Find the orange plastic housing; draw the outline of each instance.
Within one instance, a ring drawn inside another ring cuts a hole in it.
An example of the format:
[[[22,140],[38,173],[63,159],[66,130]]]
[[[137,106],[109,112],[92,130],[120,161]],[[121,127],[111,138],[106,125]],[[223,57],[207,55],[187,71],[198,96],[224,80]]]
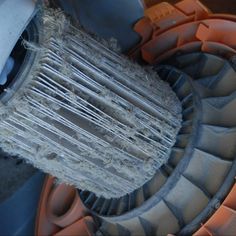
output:
[[[202,226],[194,235],[195,236],[220,236],[224,235],[231,236],[235,236],[236,234],[236,184],[235,184],[231,191],[221,206],[209,220],[204,224]]]
[[[35,235],[40,236],[48,236],[55,235],[59,236],[63,235],[70,236],[92,236],[95,231],[95,225],[91,216],[88,216],[88,213],[81,200],[78,194],[76,189],[70,186],[65,184],[55,185],[55,177],[47,176],[45,180],[41,195],[36,222]]]
[[[55,234],[55,236],[90,236],[94,235],[93,232],[95,232],[93,219],[91,216],[87,216],[77,221],[68,227],[67,227]]]
[[[233,57],[236,53],[236,16],[227,14],[213,14],[198,1],[186,0],[174,5],[168,3],[164,3],[153,5],[156,0],[145,0],[146,4],[145,17],[134,25],[134,30],[140,35],[142,39],[138,46],[133,49],[130,54],[131,58],[138,60],[141,59],[149,64],[161,63],[175,54],[190,53],[200,51],[209,53],[228,58]],[[215,213],[193,236],[220,236],[224,235],[231,236],[236,236],[236,183],[219,209]]]
[[[47,207],[47,200],[50,192],[54,184],[54,178],[50,176],[47,176],[45,179],[44,184],[42,189],[41,194],[36,220],[35,229],[35,235],[38,236],[47,236],[52,235],[59,231],[60,229],[60,227],[55,225],[51,223],[47,216],[46,205]]]
[[[174,5],[164,2],[154,5],[148,3],[154,1],[147,1],[146,6],[153,5],[149,8],[145,9],[145,16],[135,24],[134,29],[141,37],[141,41],[129,54],[131,58],[138,60],[142,59],[144,61],[150,64],[162,62],[176,53],[183,53],[200,51],[214,54],[228,58],[236,54],[236,44],[234,39],[236,38],[236,16],[225,14],[212,14],[206,7],[196,0],[184,0]]]
[[[144,13],[145,17],[144,17],[135,24],[134,29],[141,37],[140,43],[129,53],[130,57],[135,58],[139,55],[140,51],[140,47],[150,40],[154,36],[156,36],[172,28],[185,23],[203,19],[205,19],[210,15],[210,10],[208,9],[198,1],[194,0],[184,0],[174,5],[172,5],[166,2],[163,2],[146,9]]]
[[[159,35],[154,35],[153,39],[148,42],[142,46],[141,50],[143,59],[150,64],[157,63],[166,59],[179,51],[185,51],[185,47],[189,48],[191,44],[194,45],[194,47],[190,50],[195,51],[195,46],[198,42],[201,51],[211,53],[217,54],[226,57],[230,57],[236,53],[236,22],[220,19],[208,19],[204,20],[198,21],[188,23],[172,28],[165,32]],[[219,47],[218,49],[217,44]]]

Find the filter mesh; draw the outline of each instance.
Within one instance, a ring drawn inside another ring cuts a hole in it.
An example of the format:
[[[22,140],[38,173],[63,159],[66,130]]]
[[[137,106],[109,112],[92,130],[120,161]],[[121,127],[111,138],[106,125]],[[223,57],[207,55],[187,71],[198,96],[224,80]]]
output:
[[[181,123],[181,105],[169,85],[160,80],[156,74],[133,63],[92,38],[81,30],[73,27],[62,13],[58,11],[47,10],[44,14],[37,17],[42,20],[39,45],[27,44],[30,50],[34,50],[37,55],[30,72],[23,85],[15,94],[13,98],[0,108],[1,119],[0,126],[1,137],[0,146],[9,153],[19,155],[27,160],[35,166],[57,177],[61,180],[84,190],[89,190],[105,197],[118,197],[130,192],[141,186],[152,177],[157,169],[167,160]]]

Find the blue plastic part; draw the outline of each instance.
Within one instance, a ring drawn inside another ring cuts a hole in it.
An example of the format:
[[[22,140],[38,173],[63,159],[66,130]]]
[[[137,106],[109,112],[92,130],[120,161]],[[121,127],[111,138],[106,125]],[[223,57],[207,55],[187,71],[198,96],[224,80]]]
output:
[[[31,177],[17,192],[4,202],[0,204],[0,235],[5,236],[29,236],[34,235],[34,225],[37,209],[42,188],[44,180],[44,174],[39,171]]]
[[[133,31],[133,26],[138,20],[144,16],[144,9],[143,4],[141,0],[75,0],[77,1],[71,0],[60,0],[61,5],[65,11],[78,19],[80,24],[88,31],[106,39],[112,38],[116,38],[123,52],[130,49],[139,42],[140,38],[138,34]]]
[[[10,73],[14,66],[14,59],[11,57],[9,57],[4,67],[2,72],[0,74],[0,85],[4,85],[7,81],[7,77],[9,73]]]

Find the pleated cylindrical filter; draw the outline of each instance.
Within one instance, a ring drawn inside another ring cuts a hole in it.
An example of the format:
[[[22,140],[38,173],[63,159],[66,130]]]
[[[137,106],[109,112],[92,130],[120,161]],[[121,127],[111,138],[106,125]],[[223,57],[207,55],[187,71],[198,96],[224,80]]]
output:
[[[158,168],[167,161],[181,124],[181,105],[176,96],[167,83],[160,80],[157,75],[148,68],[143,68],[110,49],[110,45],[99,42],[83,31],[72,26],[61,12],[55,11],[48,11],[42,15],[38,15],[36,21],[42,20],[39,26],[39,43],[26,43],[29,50],[36,55],[31,63],[31,67],[22,84],[14,93],[13,97],[0,106],[0,145],[3,150],[13,155],[18,155],[42,170],[55,176],[62,181],[74,185],[78,188],[91,191],[106,198],[122,196],[135,190],[152,178]]]

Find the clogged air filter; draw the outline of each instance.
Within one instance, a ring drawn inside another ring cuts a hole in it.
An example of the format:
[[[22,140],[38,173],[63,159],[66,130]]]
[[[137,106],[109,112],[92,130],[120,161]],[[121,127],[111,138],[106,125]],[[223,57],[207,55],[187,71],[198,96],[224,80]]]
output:
[[[33,59],[27,61],[31,66],[25,76],[22,72],[20,80],[23,81],[20,86],[9,87],[1,95],[0,119],[1,147],[9,153],[23,157],[35,166],[57,177],[62,181],[72,184],[81,189],[86,189],[106,198],[113,197],[119,197],[136,189],[152,178],[158,168],[167,161],[181,124],[181,106],[176,96],[167,83],[160,80],[156,74],[145,70],[112,51],[80,30],[73,28],[61,12],[49,11],[42,16],[37,17],[43,20],[39,28],[39,44],[27,42],[26,46],[34,55]]]

